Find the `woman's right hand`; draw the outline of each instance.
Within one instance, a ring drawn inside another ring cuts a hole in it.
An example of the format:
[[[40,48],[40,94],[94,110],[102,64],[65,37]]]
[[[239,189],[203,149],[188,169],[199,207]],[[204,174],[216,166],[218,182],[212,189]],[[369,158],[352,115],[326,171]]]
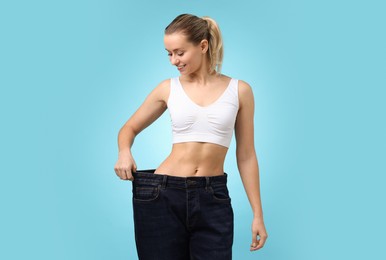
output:
[[[129,180],[133,182],[134,178],[132,175],[132,171],[136,171],[137,167],[133,157],[130,151],[121,151],[122,152],[119,152],[118,162],[117,160],[115,167],[114,165],[114,169],[116,173],[121,180]]]

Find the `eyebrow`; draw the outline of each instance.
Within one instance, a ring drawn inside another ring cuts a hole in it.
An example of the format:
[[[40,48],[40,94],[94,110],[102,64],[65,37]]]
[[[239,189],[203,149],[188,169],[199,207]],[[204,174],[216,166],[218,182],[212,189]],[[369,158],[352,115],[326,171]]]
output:
[[[184,50],[181,48],[176,48],[178,49],[174,49],[173,51],[180,50]],[[165,48],[166,51],[170,51],[168,50]]]

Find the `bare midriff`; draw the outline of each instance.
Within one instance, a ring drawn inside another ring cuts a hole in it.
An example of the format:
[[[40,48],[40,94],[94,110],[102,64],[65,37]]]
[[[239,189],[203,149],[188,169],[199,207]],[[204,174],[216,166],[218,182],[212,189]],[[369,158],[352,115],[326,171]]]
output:
[[[160,165],[154,172],[156,174],[163,174],[182,177],[199,176],[216,176],[225,174],[223,168],[224,162],[228,148],[220,145],[210,143],[198,142],[186,142],[182,143],[174,143],[170,154]]]

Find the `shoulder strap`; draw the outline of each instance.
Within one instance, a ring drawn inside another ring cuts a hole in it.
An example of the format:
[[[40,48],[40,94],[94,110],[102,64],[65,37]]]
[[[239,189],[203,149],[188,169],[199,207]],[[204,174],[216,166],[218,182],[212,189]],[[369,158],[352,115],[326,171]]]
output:
[[[230,89],[233,95],[238,96],[238,79],[232,78],[231,81],[230,85]]]
[[[179,99],[176,96],[178,92],[178,85],[177,78],[175,77],[171,78],[170,79],[170,90],[167,104],[169,105],[174,100]]]

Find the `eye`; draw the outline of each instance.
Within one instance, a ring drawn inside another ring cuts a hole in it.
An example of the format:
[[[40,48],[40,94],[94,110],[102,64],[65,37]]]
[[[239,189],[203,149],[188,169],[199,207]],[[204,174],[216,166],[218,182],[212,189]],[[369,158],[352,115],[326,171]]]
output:
[[[178,56],[183,56],[184,54],[184,52],[180,52],[182,53],[177,53]],[[170,53],[168,53],[168,56],[172,56],[172,54]]]

